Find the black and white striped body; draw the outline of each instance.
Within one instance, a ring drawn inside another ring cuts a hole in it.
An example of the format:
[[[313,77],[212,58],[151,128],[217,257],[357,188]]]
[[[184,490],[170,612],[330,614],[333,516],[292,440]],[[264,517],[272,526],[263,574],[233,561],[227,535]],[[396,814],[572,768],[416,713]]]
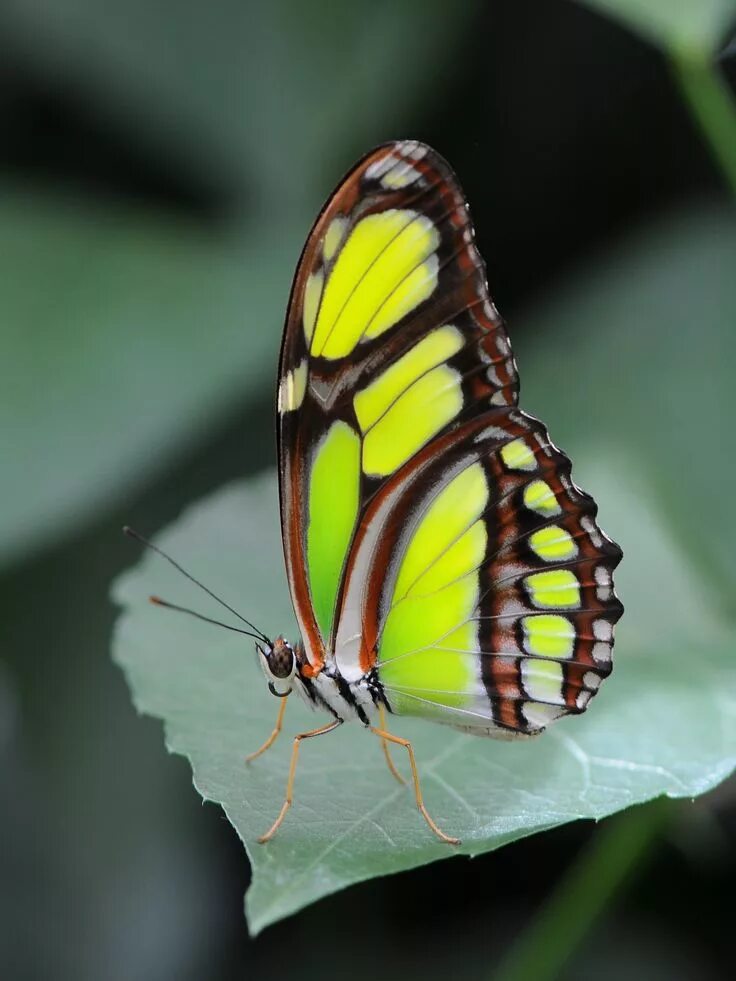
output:
[[[342,677],[335,664],[328,662],[320,671],[311,676],[305,671],[297,670],[294,680],[296,689],[304,701],[312,708],[325,710],[337,718],[347,721],[356,720],[367,726],[374,724],[377,718],[379,705],[383,705],[391,711],[375,672],[349,683]],[[301,646],[297,646],[297,659],[301,651]]]

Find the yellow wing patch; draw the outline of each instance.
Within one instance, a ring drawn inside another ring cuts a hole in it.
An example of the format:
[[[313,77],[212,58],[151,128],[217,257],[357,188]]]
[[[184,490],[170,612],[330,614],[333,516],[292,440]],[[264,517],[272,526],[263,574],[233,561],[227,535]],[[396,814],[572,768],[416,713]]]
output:
[[[364,432],[374,425],[396,399],[427,371],[441,364],[462,348],[464,342],[462,335],[455,327],[448,325],[434,331],[415,345],[363,390],[358,392],[354,398],[354,406],[359,423]]]
[[[389,155],[371,164],[366,170],[365,176],[370,179],[378,179],[383,187],[394,190],[403,188],[415,182],[421,177],[421,173],[416,168],[406,161],[393,155]]]
[[[433,564],[447,554],[448,550],[480,517],[488,503],[489,493],[485,475],[481,464],[474,464],[455,476],[436,497],[426,512],[414,534],[402,560],[394,589],[393,605],[403,598],[430,571]]]
[[[380,681],[391,693],[391,704],[395,711],[408,714],[424,714],[423,703],[427,701],[447,706],[461,708],[469,704],[478,682],[478,669],[476,659],[466,653],[475,649],[477,643],[475,624],[468,622],[453,630],[456,624],[470,616],[478,597],[477,577],[467,577],[443,589],[439,596],[427,596],[411,600],[411,611],[397,607],[389,613],[380,647]],[[435,646],[441,637],[441,646]]]
[[[529,539],[530,548],[542,559],[549,562],[564,561],[574,558],[578,552],[578,548],[572,536],[564,529],[556,525],[551,525],[533,532]]]
[[[278,392],[277,407],[279,413],[294,411],[301,406],[306,392],[307,378],[307,363],[305,358],[293,371],[289,371],[281,380]]]
[[[502,447],[500,453],[504,463],[508,469],[517,470],[532,470],[536,468],[536,459],[533,452],[525,442],[521,439],[515,439]]]
[[[323,288],[324,282],[324,272],[319,270],[309,275],[306,282],[303,305],[303,327],[307,343],[311,340],[313,334],[314,328]]]
[[[580,606],[580,586],[578,580],[572,571],[565,569],[560,569],[537,573],[527,576],[525,581],[532,603],[539,608],[575,608]]]
[[[484,559],[487,543],[487,533],[484,521],[479,520],[472,525],[445,551],[409,589],[408,595],[429,595],[442,589],[447,585],[478,569]]]
[[[435,254],[441,238],[432,220],[410,209],[390,209],[363,218],[355,226],[339,252],[323,292],[311,341],[310,354],[334,360],[348,355],[362,338],[375,338],[430,296],[437,284],[438,262]]]
[[[377,310],[370,318],[363,334],[365,338],[371,340],[377,337],[395,324],[431,295],[437,285],[439,264],[436,254],[432,254],[397,284],[381,303]]]
[[[562,666],[558,661],[540,660],[532,658],[521,661],[521,672],[522,682],[529,697],[537,701],[555,704],[565,704],[562,692],[564,678]]]
[[[481,516],[488,502],[489,492],[483,467],[473,464],[452,479],[434,499],[414,532],[399,569],[392,600],[379,645],[380,678],[391,692],[391,701],[396,711],[422,715],[427,702],[458,708],[472,704],[479,681],[477,660],[470,655],[477,649],[477,627],[471,618],[479,593],[478,567],[485,553],[487,532]]]
[[[463,347],[463,337],[456,328],[448,325],[434,331],[415,346],[354,397],[354,406],[359,423],[364,434],[363,466],[365,473],[382,476],[392,473],[462,410],[463,400],[459,374],[442,363]]]
[[[551,516],[561,513],[561,508],[554,493],[547,483],[541,479],[537,479],[528,484],[524,490],[524,503],[526,507],[544,516]]]
[[[527,653],[544,657],[563,658],[570,658],[573,654],[576,634],[573,624],[563,616],[552,614],[540,614],[522,617],[521,623],[524,640],[524,648]]]
[[[347,226],[347,219],[339,216],[332,220],[325,234],[323,245],[323,253],[325,260],[329,262],[333,258],[343,239]]]
[[[339,421],[333,424],[317,449],[312,464],[309,481],[307,542],[307,564],[312,602],[323,639],[330,636],[337,594],[344,561],[358,512],[360,471],[359,466],[360,444],[358,435],[346,423]]]
[[[386,172],[386,173],[381,179],[381,184],[388,189],[399,189],[408,186],[418,180],[421,176],[420,172],[409,165],[405,165],[401,168],[395,168]]]
[[[463,396],[459,372],[442,364],[422,376],[395,401],[391,407],[366,434],[363,441],[363,469],[366,474],[384,476],[393,472],[406,461],[448,423],[459,414],[463,406]]]

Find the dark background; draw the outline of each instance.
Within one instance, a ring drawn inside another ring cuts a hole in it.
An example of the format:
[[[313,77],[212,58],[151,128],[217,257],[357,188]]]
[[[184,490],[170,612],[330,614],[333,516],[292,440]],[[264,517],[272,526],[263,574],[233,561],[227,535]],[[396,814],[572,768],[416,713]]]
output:
[[[0,576],[2,654],[0,691],[4,769],[0,823],[0,954],[4,978],[206,978],[351,976],[486,978],[596,829],[578,824],[524,841],[474,861],[456,860],[350,889],[249,940],[241,906],[250,871],[244,852],[219,808],[200,804],[186,762],[165,753],[160,723],[135,716],[123,677],[105,653],[115,613],[108,599],[109,580],[136,557],[118,532],[124,522],[152,531],[174,519],[185,504],[230,480],[274,463],[270,382],[209,419],[206,436],[162,463],[155,478],[140,482],[80,524],[58,527],[54,540],[18,557]],[[471,14],[453,59],[438,62],[427,97],[420,79],[410,107],[383,129],[380,119],[371,127],[376,141],[399,136],[425,140],[451,159],[470,199],[494,297],[517,338],[525,332],[524,308],[591,252],[653,218],[700,199],[730,208],[730,196],[660,53],[624,28],[566,0],[494,0]],[[139,139],[136,118],[106,113],[104,98],[89,99],[81,82],[45,68],[9,35],[0,41],[0,116],[3,175],[33,188],[53,186],[77,197],[167,211],[215,232],[252,207],[248,186],[191,166]],[[683,836],[676,821],[587,938],[568,967],[569,977],[721,978],[732,970],[733,866],[736,810],[727,790],[709,799],[699,834]],[[343,171],[367,147],[353,134],[339,134],[308,206],[314,213]],[[286,294],[268,329],[278,331]],[[298,181],[299,153],[289,161]],[[735,85],[734,61],[724,67]]]

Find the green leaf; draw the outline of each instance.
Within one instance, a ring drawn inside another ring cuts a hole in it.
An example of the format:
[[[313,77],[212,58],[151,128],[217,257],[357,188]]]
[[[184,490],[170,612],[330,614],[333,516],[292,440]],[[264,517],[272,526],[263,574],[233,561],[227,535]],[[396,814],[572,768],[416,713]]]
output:
[[[0,512],[0,565],[24,550],[60,534],[102,505],[111,506],[203,433],[235,402],[272,389],[283,310],[304,227],[295,214],[295,225],[254,226],[247,243],[212,234],[170,217],[39,196],[6,185],[0,198],[0,264],[3,274],[0,344],[3,354],[0,393],[0,457],[3,463],[3,506]]]
[[[724,41],[727,30],[733,27],[736,20],[736,0],[575,0],[622,23],[663,50],[689,51],[700,56],[711,56]]]
[[[733,636],[714,622],[706,594],[659,527],[657,509],[629,479],[629,468],[588,455],[586,466],[607,523],[627,552],[618,580],[628,610],[618,634],[616,670],[585,717],[564,720],[537,740],[514,745],[463,735],[438,725],[393,717],[391,727],[414,742],[429,810],[442,827],[464,839],[458,850],[436,842],[415,809],[410,789],[397,785],[385,766],[378,741],[357,724],[303,745],[293,807],[275,840],[262,847],[255,838],[269,826],[282,804],[292,734],[314,726],[319,718],[292,698],[287,708],[286,734],[262,757],[247,767],[243,758],[269,735],[277,709],[255,660],[252,642],[149,606],[145,597],[154,592],[218,615],[220,611],[152,554],[116,583],[115,599],[125,607],[114,636],[114,657],[126,672],[138,710],[165,719],[167,747],[191,760],[196,787],[205,799],[220,803],[246,846],[254,870],[245,908],[253,932],[346,885],[456,854],[475,855],[571,820],[600,817],[656,796],[691,797],[715,786],[736,767],[736,668]],[[294,635],[279,536],[276,479],[269,474],[249,484],[232,485],[194,507],[157,540],[216,591],[268,631]],[[406,771],[406,760],[395,753],[397,763]]]
[[[627,239],[590,262],[551,297],[519,320],[523,327],[518,344],[523,406],[548,421],[555,441],[576,455],[590,446],[620,455],[628,479],[656,490],[656,500],[675,537],[713,589],[723,614],[736,621],[736,549],[731,490],[736,485],[736,460],[728,427],[736,412],[733,366],[736,362],[736,283],[732,262],[736,251],[736,211],[724,206],[677,215]],[[582,486],[586,486],[585,475],[577,472]]]
[[[456,58],[468,19],[477,8],[477,0],[461,0],[450,7],[442,0],[374,0],[369,4],[340,4],[325,0],[271,0],[267,3],[244,3],[240,0],[215,0],[183,6],[179,0],[34,0],[8,0],[0,13],[2,32],[55,79],[60,75],[74,83],[75,92],[124,126],[135,125],[135,140],[177,159],[178,166],[209,175],[247,195],[247,205],[271,211],[302,204],[305,188],[334,184],[340,168],[372,143],[387,140],[418,98],[428,99],[433,79],[439,87],[443,63]]]

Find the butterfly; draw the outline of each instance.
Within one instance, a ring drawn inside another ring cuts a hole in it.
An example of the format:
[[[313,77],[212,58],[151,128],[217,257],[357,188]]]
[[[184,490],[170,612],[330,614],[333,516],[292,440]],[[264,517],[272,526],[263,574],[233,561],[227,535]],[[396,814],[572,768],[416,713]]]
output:
[[[295,737],[283,808],[260,841],[272,839],[290,808],[300,742],[330,733],[347,721],[357,721],[380,739],[391,771],[401,780],[388,751],[391,743],[407,751],[416,803],[431,830],[444,842],[459,842],[437,826],[425,807],[413,746],[388,728],[389,716],[413,716],[482,736],[516,740],[536,736],[561,716],[583,713],[610,670],[615,625],[624,610],[614,591],[612,574],[623,554],[596,524],[596,502],[572,482],[570,461],[551,440],[544,425],[518,408],[519,378],[505,326],[489,296],[484,263],[476,247],[467,201],[451,168],[437,152],[417,141],[396,141],[374,148],[353,167],[324,205],[306,241],[293,282],[281,349],[277,392],[280,511],[287,576],[302,641],[292,644],[280,636],[271,641],[258,630],[257,653],[271,693],[281,699],[275,728],[250,761],[270,747],[281,731],[287,697],[293,690],[330,720]]]

